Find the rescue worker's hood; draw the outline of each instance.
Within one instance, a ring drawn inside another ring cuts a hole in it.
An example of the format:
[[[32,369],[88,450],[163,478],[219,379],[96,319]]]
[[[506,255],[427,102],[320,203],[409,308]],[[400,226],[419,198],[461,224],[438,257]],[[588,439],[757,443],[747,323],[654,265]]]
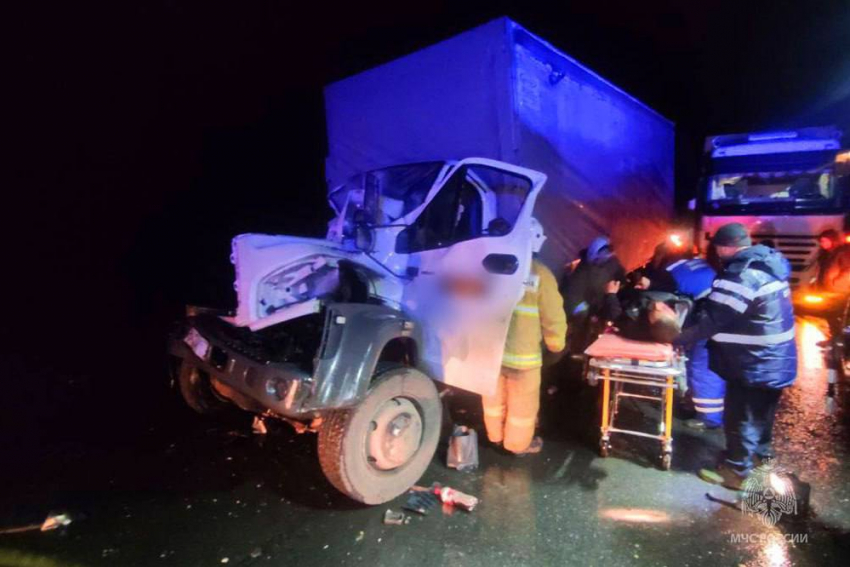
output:
[[[725,265],[725,271],[731,274],[738,274],[749,268],[756,269],[768,273],[778,280],[783,281],[787,281],[791,274],[791,268],[786,258],[779,252],[769,247],[762,245],[754,245],[743,250],[734,255]]]

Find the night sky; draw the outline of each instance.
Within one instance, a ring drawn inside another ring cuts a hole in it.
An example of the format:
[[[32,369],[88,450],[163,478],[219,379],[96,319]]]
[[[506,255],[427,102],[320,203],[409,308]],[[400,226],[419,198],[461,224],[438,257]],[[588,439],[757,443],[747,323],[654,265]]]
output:
[[[233,300],[229,239],[244,231],[323,235],[329,212],[324,200],[323,165],[326,149],[321,86],[425,46],[502,15],[510,17],[674,121],[677,129],[677,201],[686,201],[695,185],[702,138],[713,133],[835,123],[850,130],[850,5],[846,2],[652,2],[561,1],[550,6],[531,2],[431,2],[424,3],[232,2],[114,2],[98,5],[28,3],[27,13],[6,21],[16,28],[9,53],[13,60],[4,88],[13,95],[5,109],[10,116],[12,183],[6,184],[6,301],[11,316],[4,328],[4,348],[11,353],[7,381],[23,393],[4,400],[37,413],[47,399],[56,402],[58,384],[75,383],[69,399],[95,400],[160,388],[164,335],[185,302],[230,306]],[[119,385],[106,395],[104,386]]]

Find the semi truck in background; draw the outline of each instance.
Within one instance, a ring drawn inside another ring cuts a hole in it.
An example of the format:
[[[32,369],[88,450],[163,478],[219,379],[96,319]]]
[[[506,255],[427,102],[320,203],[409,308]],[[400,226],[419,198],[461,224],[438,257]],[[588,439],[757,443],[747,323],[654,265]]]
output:
[[[850,175],[850,152],[843,150],[841,144],[842,132],[834,127],[812,127],[794,130],[720,135],[707,138],[704,150],[704,172],[696,200],[697,212],[696,241],[701,251],[705,252],[710,238],[719,227],[729,222],[740,222],[749,228],[754,242],[766,244],[780,250],[788,259],[792,268],[791,287],[798,291],[806,290],[817,273],[818,236],[827,229],[835,229],[844,239],[850,228]]]

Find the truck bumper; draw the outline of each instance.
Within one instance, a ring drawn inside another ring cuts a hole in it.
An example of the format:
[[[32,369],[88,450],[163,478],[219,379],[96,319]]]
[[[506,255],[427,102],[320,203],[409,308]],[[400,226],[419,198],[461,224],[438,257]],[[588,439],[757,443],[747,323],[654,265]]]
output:
[[[294,364],[270,362],[258,359],[240,351],[220,330],[220,325],[228,325],[223,322],[200,317],[190,317],[183,331],[173,335],[169,345],[169,353],[181,359],[181,364],[189,364],[206,373],[212,381],[216,381],[234,390],[262,408],[293,419],[307,419],[313,416],[314,412],[305,408],[305,401],[310,397],[313,384],[312,376]]]

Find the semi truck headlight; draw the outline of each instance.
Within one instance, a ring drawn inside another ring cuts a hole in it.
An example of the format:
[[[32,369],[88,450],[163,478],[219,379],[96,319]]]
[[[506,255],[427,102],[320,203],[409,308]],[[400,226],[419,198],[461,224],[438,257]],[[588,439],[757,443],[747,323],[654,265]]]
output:
[[[804,302],[810,304],[818,304],[823,303],[824,299],[822,296],[814,294],[808,294],[804,296]]]

